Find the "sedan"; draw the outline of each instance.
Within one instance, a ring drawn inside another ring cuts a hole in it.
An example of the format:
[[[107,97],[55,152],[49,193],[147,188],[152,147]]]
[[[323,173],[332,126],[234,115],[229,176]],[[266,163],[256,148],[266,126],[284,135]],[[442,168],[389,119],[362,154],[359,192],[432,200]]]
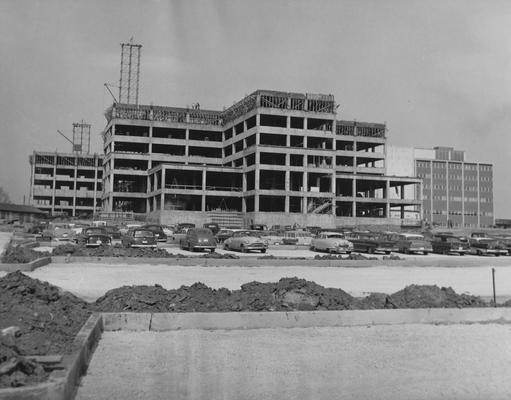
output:
[[[187,251],[204,250],[209,250],[212,252],[214,252],[216,248],[216,240],[211,230],[206,228],[190,228],[187,232],[185,237],[180,240],[180,248],[189,250]]]
[[[85,244],[86,247],[98,247],[103,245],[110,246],[111,244],[111,238],[109,235],[97,234],[93,234],[88,236]]]
[[[330,253],[334,253],[338,254],[341,253],[350,254],[353,250],[353,244],[349,241],[345,239],[343,234],[336,232],[321,232],[317,237],[312,239],[310,249],[320,251],[326,251]]]
[[[136,229],[129,230],[126,235],[122,238],[122,242],[123,246],[127,247],[142,248],[146,247],[149,248],[156,248],[157,246],[156,238],[153,232],[147,229],[139,228],[134,228]]]
[[[258,232],[243,230],[245,231],[240,231],[234,232],[232,236],[224,241],[224,249],[229,250],[235,250],[243,252],[255,251],[259,251],[265,254],[268,246],[264,240],[260,236],[262,232]]]

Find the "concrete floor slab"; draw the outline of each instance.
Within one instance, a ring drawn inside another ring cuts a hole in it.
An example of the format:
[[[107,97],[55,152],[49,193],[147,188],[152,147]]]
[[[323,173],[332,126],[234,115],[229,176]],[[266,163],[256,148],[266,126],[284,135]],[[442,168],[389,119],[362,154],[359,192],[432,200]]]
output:
[[[373,326],[362,327],[270,329],[215,331],[196,330],[159,332],[105,332],[77,394],[77,400],[124,399],[298,399],[469,399],[484,398],[507,399],[511,390],[511,381],[508,373],[511,367],[511,325],[473,324],[444,326],[428,325]]]

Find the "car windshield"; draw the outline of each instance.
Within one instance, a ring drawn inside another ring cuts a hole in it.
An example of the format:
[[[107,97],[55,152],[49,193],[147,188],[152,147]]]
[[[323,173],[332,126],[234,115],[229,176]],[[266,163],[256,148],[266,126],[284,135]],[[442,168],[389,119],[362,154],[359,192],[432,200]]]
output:
[[[148,230],[136,230],[134,234],[135,237],[153,237],[154,235],[152,231]]]
[[[324,236],[326,236],[326,238],[337,238],[341,239],[345,237],[341,234],[329,234]]]

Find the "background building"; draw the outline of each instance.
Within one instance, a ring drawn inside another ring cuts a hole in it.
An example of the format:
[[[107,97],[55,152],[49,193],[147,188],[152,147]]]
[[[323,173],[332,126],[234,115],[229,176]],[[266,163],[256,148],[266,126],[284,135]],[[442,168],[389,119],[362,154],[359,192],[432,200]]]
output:
[[[416,175],[423,179],[423,185],[422,192],[424,219],[434,225],[458,227],[489,227],[494,225],[493,192],[493,165],[488,163],[470,162],[465,161],[465,152],[457,150],[451,147],[436,147],[432,149],[415,149],[415,155]]]
[[[48,212],[52,215],[64,214],[70,216],[90,216],[101,209],[102,177],[102,157],[96,154],[76,154],[35,152],[29,158],[31,169],[30,192],[30,203],[40,209]]]
[[[386,126],[382,124],[337,120],[335,99],[333,95],[292,93],[258,90],[224,111],[202,110],[197,103],[191,108],[114,104],[106,113],[107,125],[104,131],[104,178],[103,209],[107,212],[127,212],[146,213],[153,219],[164,223],[193,222],[199,224],[212,221],[223,225],[280,224],[318,225],[328,227],[360,224],[403,223],[407,209],[420,207],[420,200],[405,197],[405,187],[419,184],[421,180],[410,176],[385,176],[386,144]]]
[[[417,187],[414,198],[422,200],[422,219],[433,225],[449,227],[488,227],[494,225],[493,202],[493,165],[488,163],[470,162],[465,161],[465,152],[449,147],[437,147],[429,149],[389,146],[387,152],[388,156],[387,171],[388,175],[412,175],[422,179],[422,187]]]

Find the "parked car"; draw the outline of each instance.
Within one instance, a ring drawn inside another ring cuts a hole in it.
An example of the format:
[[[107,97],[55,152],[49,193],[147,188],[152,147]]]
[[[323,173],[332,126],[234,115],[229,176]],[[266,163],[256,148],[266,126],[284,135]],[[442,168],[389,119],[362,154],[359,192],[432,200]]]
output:
[[[112,242],[111,236],[110,235],[98,234],[92,234],[87,237],[85,244],[86,247],[98,247],[103,245],[110,246]]]
[[[237,231],[237,229],[221,229],[215,236],[218,243],[222,243],[223,242],[227,239],[232,236],[235,231]]]
[[[283,244],[283,240],[285,236],[285,231],[281,230],[269,230],[265,231],[257,231],[259,234],[262,240],[264,240],[267,245],[278,245]]]
[[[433,251],[432,246],[430,241],[426,240],[424,236],[420,234],[412,233],[403,233],[395,235],[396,244],[399,252],[408,254],[415,253],[421,253],[426,255]]]
[[[464,242],[457,237],[453,235],[449,234],[438,234],[433,236],[431,243],[432,247],[434,253],[445,254],[457,254],[462,255],[466,254],[469,250],[469,246],[468,242]]]
[[[176,227],[176,229],[174,233],[186,233],[189,229],[194,228],[195,228],[195,224],[191,223],[178,223]]]
[[[231,237],[224,241],[224,249],[229,250],[235,250],[243,252],[256,251],[260,251],[261,253],[265,253],[268,247],[264,240],[260,237],[261,233],[253,231],[245,230],[233,232],[233,234]]]
[[[310,232],[306,231],[295,230],[293,231],[286,231],[283,240],[283,244],[295,245],[299,245],[310,246],[312,241],[313,236]]]
[[[152,231],[155,235],[157,241],[162,242],[166,242],[167,240],[167,236],[164,232],[162,226],[157,224],[149,224],[141,227]]]
[[[121,238],[122,245],[126,247],[143,248],[156,248],[157,244],[156,237],[152,231],[144,228],[135,228],[130,230]]]
[[[494,256],[507,255],[509,251],[502,246],[498,240],[488,237],[475,236],[468,239],[468,243],[470,247],[469,253],[477,255],[496,255]]]
[[[216,240],[211,230],[206,228],[190,228],[187,232],[185,237],[181,238],[180,243],[180,248],[189,250],[187,251],[204,250],[209,250],[212,252],[214,252],[216,248]]]
[[[90,235],[99,235],[108,236],[108,234],[105,228],[103,227],[97,227],[91,226],[83,229],[81,234],[77,235],[74,240],[77,244],[86,244]]]
[[[376,233],[366,232],[358,232],[354,231],[346,234],[346,239],[353,243],[354,248],[353,250],[358,252],[375,253],[380,253],[391,254],[391,252],[397,252],[398,250],[397,246],[395,241],[391,240],[385,235]]]
[[[214,236],[215,235],[220,231],[220,228],[218,224],[216,223],[205,223],[203,226],[203,227],[211,230]]]
[[[346,239],[343,234],[336,232],[321,232],[316,237],[312,239],[310,249],[314,251],[326,251],[330,253],[342,253],[349,254],[353,251],[354,247],[353,243]]]
[[[43,241],[47,240],[49,241],[53,240],[60,241],[72,241],[75,237],[75,233],[70,227],[67,223],[51,223],[47,229],[43,231],[42,236]]]
[[[121,239],[122,234],[117,226],[109,225],[108,225],[104,227],[104,228],[107,233],[111,238],[112,240],[114,239],[119,240],[117,239]]]
[[[256,230],[260,231],[267,230],[267,225],[263,224],[252,224],[250,227],[251,230]]]
[[[495,238],[498,240],[500,246],[504,249],[508,251],[507,255],[511,255],[511,236],[500,236]]]

